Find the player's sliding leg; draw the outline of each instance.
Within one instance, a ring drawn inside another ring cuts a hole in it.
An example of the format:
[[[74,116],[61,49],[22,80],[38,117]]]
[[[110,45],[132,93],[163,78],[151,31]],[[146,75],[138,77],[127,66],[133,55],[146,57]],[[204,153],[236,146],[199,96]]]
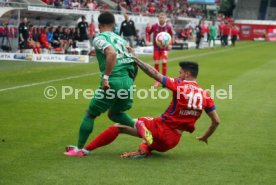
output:
[[[91,142],[84,147],[86,150],[91,151],[97,148],[107,145],[111,143],[116,139],[119,134],[120,133],[118,128],[115,126],[113,125],[109,127],[101,133]]]
[[[137,130],[138,135],[143,138],[146,142],[147,144],[151,145],[153,142],[153,137],[151,133],[146,127],[143,121],[139,120],[138,120],[135,125],[135,127]]]
[[[120,133],[125,133],[134,136],[139,137],[135,128],[133,128],[119,124],[116,124],[109,127],[97,136],[96,137],[95,139],[88,144],[82,149],[78,149],[77,147],[73,146],[67,146],[72,148],[70,148],[70,150],[65,152],[64,154],[68,156],[79,156],[79,157],[88,155],[90,151],[94,150],[100,147],[107,145],[111,143],[117,138]]]
[[[119,124],[115,124],[115,125],[109,127],[96,137],[93,141],[88,144],[82,149],[77,149],[79,148],[72,146],[68,146],[72,148],[63,154],[70,156],[84,156],[88,155],[90,151],[94,150],[97,148],[107,145],[111,143],[117,138],[120,133],[124,133],[130,135],[138,137],[142,137],[144,140],[144,142],[146,142],[150,144],[154,141],[153,140],[151,133],[145,126],[143,122],[135,120],[133,121],[136,121],[135,128]],[[138,152],[143,155],[142,157],[149,155],[149,153],[145,147],[146,146],[142,147],[140,147]],[[139,157],[137,156],[137,158],[141,158]]]
[[[95,138],[95,139],[84,147],[86,150],[91,151],[96,149],[97,148],[107,145],[111,143],[117,138],[119,134],[123,133],[134,136],[138,137],[136,129],[128,126],[125,126],[120,124],[116,124],[109,127]]]

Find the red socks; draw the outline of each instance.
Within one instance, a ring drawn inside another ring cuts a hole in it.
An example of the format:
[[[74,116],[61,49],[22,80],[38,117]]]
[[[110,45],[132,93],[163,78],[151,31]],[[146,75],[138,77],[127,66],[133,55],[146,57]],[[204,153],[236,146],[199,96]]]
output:
[[[162,73],[165,77],[167,74],[167,64],[168,63],[164,62],[162,64]]]
[[[168,63],[164,62],[162,64],[162,73],[165,77],[167,74],[167,64]],[[154,67],[159,73],[159,63],[157,64],[155,64]]]
[[[40,48],[41,47],[33,47],[33,50],[34,54],[40,54],[41,53]]]
[[[38,54],[37,53],[36,47],[33,47],[33,50],[34,54]]]
[[[109,127],[95,138],[95,139],[84,147],[87,150],[91,151],[97,148],[107,145],[111,143],[116,139],[119,134],[119,132],[118,128],[114,126],[111,126]]]
[[[155,62],[154,68],[159,72],[159,63],[156,64]]]
[[[41,53],[40,48],[41,47],[36,47],[38,55],[39,54]]]

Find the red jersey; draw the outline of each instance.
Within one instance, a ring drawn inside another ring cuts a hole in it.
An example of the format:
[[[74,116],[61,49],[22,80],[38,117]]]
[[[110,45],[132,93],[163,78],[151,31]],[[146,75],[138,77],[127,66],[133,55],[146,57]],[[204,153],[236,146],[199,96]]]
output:
[[[230,29],[231,29],[229,25],[225,25],[223,28],[222,33],[222,35],[229,35],[230,33]]]
[[[150,42],[148,41],[150,41],[150,36],[149,31],[150,33],[151,28],[152,27],[148,26],[145,28],[146,36],[146,41]]]
[[[155,40],[156,40],[156,37],[158,33],[162,32],[166,32],[170,34],[171,36],[172,37],[173,37],[173,33],[172,26],[168,24],[165,23],[162,27],[159,23],[155,23],[157,24],[152,25],[151,29],[149,30],[149,34],[153,33],[154,50],[155,51],[168,51],[168,48],[164,48],[164,49],[158,47]]]
[[[220,23],[222,24],[219,24],[219,32],[222,34],[225,24],[224,23]]]
[[[232,27],[231,32],[232,37],[233,36],[237,36],[238,34],[238,30],[239,32],[238,28],[234,27]]]
[[[208,32],[208,30],[206,26],[207,25],[202,24],[201,27],[201,31],[203,34]]]
[[[191,133],[195,130],[195,123],[201,115],[203,110],[208,113],[216,109],[214,102],[205,90],[201,89],[198,84],[194,81],[183,81],[179,79],[175,78],[171,78],[164,76],[162,82],[163,86],[173,91],[173,98],[169,106],[165,112],[159,118],[155,118],[164,123],[170,127],[174,129],[178,129],[183,131],[187,131]]]
[[[42,43],[48,42],[47,35],[45,31],[42,31],[40,34],[39,41]]]

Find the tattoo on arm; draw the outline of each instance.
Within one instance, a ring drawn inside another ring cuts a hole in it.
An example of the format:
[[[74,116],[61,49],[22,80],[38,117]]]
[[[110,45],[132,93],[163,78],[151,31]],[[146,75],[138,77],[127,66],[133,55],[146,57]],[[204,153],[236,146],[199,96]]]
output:
[[[155,68],[148,64],[144,62],[137,58],[133,58],[135,59],[135,62],[139,67],[142,71],[152,78],[160,82],[162,82],[162,74],[159,73]]]

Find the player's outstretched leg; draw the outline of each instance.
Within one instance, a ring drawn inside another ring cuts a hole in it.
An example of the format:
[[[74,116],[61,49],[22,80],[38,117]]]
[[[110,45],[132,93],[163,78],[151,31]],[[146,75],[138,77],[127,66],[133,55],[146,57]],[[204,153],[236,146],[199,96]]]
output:
[[[100,134],[91,142],[84,147],[86,150],[91,151],[96,149],[97,148],[107,145],[111,143],[116,139],[119,134],[120,133],[118,128],[114,125],[113,125],[109,127]]]
[[[137,130],[138,135],[143,138],[146,142],[147,144],[151,145],[153,142],[153,138],[152,134],[146,127],[143,121],[139,120],[138,120],[135,125],[135,126]]]

